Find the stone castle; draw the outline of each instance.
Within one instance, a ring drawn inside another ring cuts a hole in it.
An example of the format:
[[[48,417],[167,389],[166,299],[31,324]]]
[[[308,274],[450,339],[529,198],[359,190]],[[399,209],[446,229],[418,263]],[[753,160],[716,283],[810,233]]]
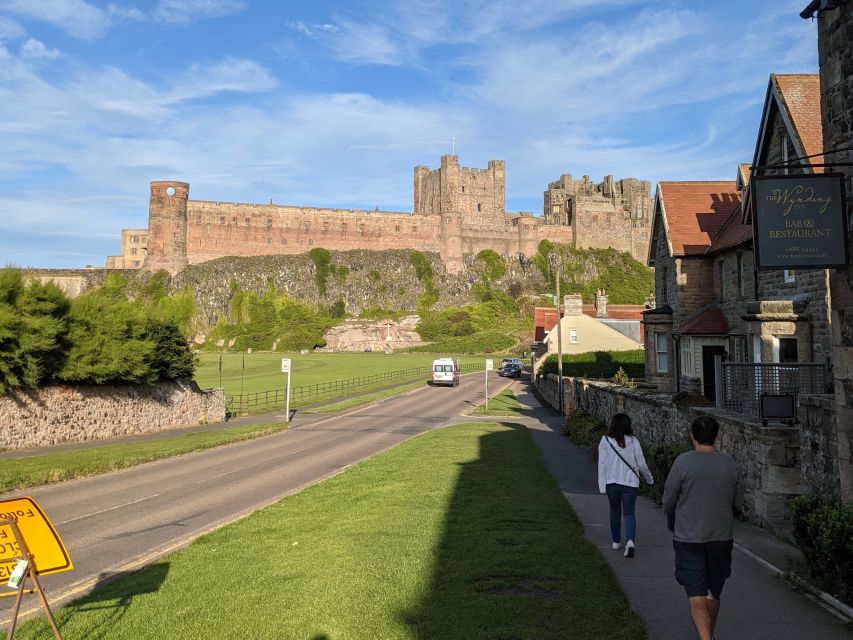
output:
[[[189,200],[189,183],[162,180],[150,183],[149,228],[122,230],[122,255],[108,257],[106,268],[166,270],[174,274],[187,266],[226,256],[250,256],[306,253],[316,246],[331,250],[368,249],[414,249],[439,253],[449,273],[460,273],[465,255],[489,249],[505,255],[519,254],[534,255],[542,239],[583,248],[613,248],[631,253],[637,260],[646,261],[650,227],[650,183],[631,178],[616,181],[609,175],[598,185],[588,179],[574,180],[568,173],[550,185],[544,195],[544,215],[538,217],[529,212],[511,213],[505,212],[505,161],[490,160],[486,169],[460,167],[456,155],[445,155],[436,171],[422,165],[414,168],[414,213],[288,206],[273,204],[250,204]]]

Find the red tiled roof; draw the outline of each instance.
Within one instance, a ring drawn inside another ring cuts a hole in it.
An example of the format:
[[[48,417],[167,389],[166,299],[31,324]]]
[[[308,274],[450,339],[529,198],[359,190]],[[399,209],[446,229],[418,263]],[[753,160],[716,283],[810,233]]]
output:
[[[752,225],[743,222],[743,215],[741,209],[737,208],[732,214],[720,230],[714,237],[711,244],[706,251],[706,254],[711,254],[752,241],[753,237],[753,232]]]
[[[790,116],[795,132],[798,137],[807,156],[823,152],[823,143],[820,106],[821,102],[820,83],[819,74],[771,74],[771,81],[775,82],[785,108]],[[819,156],[805,162],[815,162],[819,163],[823,161]],[[822,172],[823,168],[815,168],[815,172]]]
[[[724,181],[710,182],[690,181],[692,182],[659,182],[658,187],[665,214],[673,255],[702,255],[711,244],[711,241],[731,215],[740,206],[740,196],[734,181]]]
[[[682,323],[680,330],[682,334],[719,335],[724,335],[729,333],[730,327],[723,313],[718,306],[713,306],[699,312],[689,319]]]

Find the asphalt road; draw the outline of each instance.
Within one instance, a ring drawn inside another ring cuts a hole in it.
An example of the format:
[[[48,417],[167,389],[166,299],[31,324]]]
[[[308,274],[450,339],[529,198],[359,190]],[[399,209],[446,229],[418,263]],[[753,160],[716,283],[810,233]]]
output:
[[[429,387],[410,392],[346,414],[327,417],[297,415],[291,429],[275,435],[143,465],[108,474],[41,487],[2,496],[8,498],[31,494],[51,519],[67,547],[74,564],[74,571],[45,576],[41,580],[52,608],[90,591],[98,582],[149,563],[187,544],[201,535],[280,499],[418,434],[459,419],[459,415],[484,401],[484,373],[463,376],[460,387]],[[4,628],[8,623],[13,597],[0,599],[0,625]],[[21,617],[40,611],[36,595],[25,597]],[[491,396],[509,382],[490,373],[489,390]]]

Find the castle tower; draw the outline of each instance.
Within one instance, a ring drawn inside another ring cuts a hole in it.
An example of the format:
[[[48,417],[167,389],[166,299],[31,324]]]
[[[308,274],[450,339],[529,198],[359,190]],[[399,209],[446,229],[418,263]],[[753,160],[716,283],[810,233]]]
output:
[[[459,196],[461,187],[460,180],[460,173],[457,155],[445,155],[441,157],[440,170],[441,189],[440,200],[440,210],[442,213],[459,211]]]
[[[189,183],[170,181],[154,181],[150,185],[148,254],[145,259],[144,268],[151,270],[166,270],[173,275],[187,266],[187,207]]]
[[[518,227],[518,251],[528,256],[532,256],[537,253],[538,249],[539,235],[539,224],[532,214],[522,214],[518,219],[517,225]]]
[[[429,166],[420,166],[414,167],[414,206],[413,211],[414,215],[425,215],[429,213],[427,202],[427,182],[430,171]]]
[[[462,215],[454,211],[442,211],[440,227],[440,254],[449,274],[459,274],[463,269],[463,230]]]

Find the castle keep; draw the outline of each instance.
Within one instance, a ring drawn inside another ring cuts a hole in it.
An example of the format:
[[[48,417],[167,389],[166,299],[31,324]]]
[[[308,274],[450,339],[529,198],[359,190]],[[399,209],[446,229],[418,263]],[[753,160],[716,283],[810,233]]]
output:
[[[440,253],[449,273],[461,272],[464,255],[490,249],[502,254],[535,254],[541,239],[581,247],[611,247],[632,253],[637,260],[645,260],[648,242],[650,184],[633,179],[614,181],[611,175],[596,186],[586,177],[578,182],[565,175],[545,192],[545,215],[537,218],[531,213],[506,213],[505,208],[505,162],[490,160],[486,169],[459,167],[457,156],[445,155],[438,170],[423,166],[414,167],[414,213],[217,202],[189,200],[189,183],[164,181],[151,182],[148,229],[123,230],[122,255],[108,257],[106,268],[143,268],[177,273],[187,266],[226,256],[250,256],[306,253],[316,246],[331,250],[370,249],[414,249]]]

